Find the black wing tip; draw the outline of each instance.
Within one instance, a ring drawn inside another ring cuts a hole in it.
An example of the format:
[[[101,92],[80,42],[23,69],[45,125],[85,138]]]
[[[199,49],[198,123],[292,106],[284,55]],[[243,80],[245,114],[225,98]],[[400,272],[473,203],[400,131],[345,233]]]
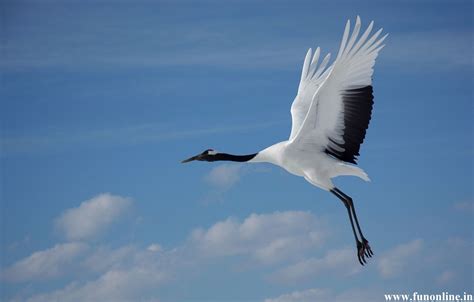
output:
[[[324,152],[329,155],[334,157],[345,162],[352,163],[357,165],[357,158],[354,156],[350,157],[342,155],[340,155],[340,152],[334,151],[335,150],[329,147],[330,148],[326,148]]]
[[[346,162],[357,164],[357,157],[359,156],[360,146],[363,142],[371,119],[371,115],[373,107],[373,87],[370,85],[366,86],[347,89],[342,92],[342,96],[344,108],[344,132],[342,137],[345,143],[337,143],[336,141],[329,137],[330,142],[344,151],[339,151],[329,145],[325,150],[326,153],[339,159]]]

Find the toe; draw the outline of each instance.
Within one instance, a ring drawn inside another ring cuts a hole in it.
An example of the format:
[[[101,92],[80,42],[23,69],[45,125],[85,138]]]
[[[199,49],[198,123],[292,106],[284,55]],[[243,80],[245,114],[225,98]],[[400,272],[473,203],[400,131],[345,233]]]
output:
[[[365,251],[363,250],[366,250],[362,247],[363,248],[359,249],[358,253],[359,263],[360,261],[362,265],[366,264],[365,254],[364,256]]]
[[[367,250],[370,255],[371,258],[374,254],[373,251],[372,251],[370,246],[367,246]]]

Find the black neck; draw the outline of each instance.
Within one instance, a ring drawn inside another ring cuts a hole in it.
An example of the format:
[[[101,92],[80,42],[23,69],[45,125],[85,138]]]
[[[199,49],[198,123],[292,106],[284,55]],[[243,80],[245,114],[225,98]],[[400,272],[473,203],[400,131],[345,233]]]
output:
[[[246,155],[235,155],[223,153],[218,153],[213,156],[213,157],[215,161],[227,161],[242,162],[246,162],[254,158],[257,154],[257,153]]]

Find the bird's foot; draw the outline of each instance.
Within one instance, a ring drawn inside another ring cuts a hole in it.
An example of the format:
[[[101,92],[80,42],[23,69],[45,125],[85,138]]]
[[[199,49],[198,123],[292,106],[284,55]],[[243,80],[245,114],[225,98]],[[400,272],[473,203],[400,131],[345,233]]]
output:
[[[362,265],[366,264],[366,259],[364,258],[371,258],[373,255],[373,253],[370,246],[368,241],[364,238],[362,238],[362,243],[361,241],[357,241],[358,259],[361,264]]]

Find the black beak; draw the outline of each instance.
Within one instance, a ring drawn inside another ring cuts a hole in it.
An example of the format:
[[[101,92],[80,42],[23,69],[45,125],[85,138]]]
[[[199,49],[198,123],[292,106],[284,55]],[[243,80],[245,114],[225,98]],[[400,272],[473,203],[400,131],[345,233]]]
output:
[[[181,163],[186,163],[191,161],[198,160],[200,156],[201,155],[196,155],[198,156],[194,156],[187,159],[181,161]]]

